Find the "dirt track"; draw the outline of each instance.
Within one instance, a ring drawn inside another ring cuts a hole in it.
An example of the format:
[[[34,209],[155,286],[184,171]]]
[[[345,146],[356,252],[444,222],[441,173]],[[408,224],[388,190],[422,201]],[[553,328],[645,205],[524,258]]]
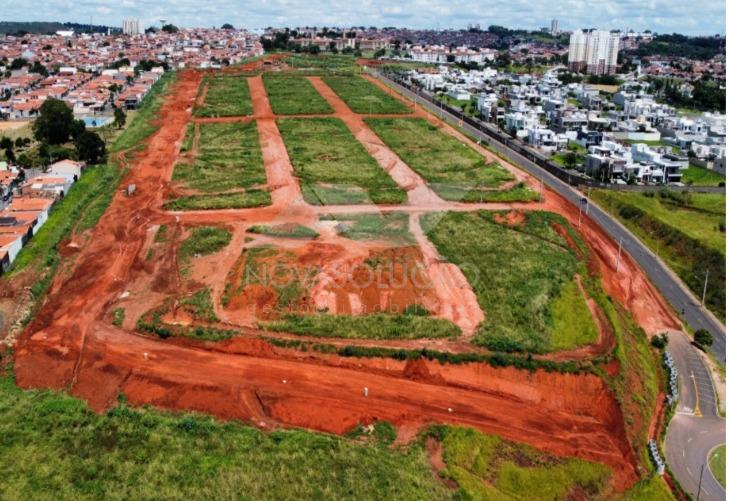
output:
[[[262,86],[249,79],[273,206],[259,209],[174,213],[160,210],[202,75],[196,71],[184,71],[160,112],[161,126],[144,151],[136,158],[123,184],[136,183],[138,192],[131,198],[118,193],[85,247],[78,253],[72,274],[57,278],[49,298],[17,344],[15,368],[18,384],[23,387],[70,388],[71,393],[89,401],[95,411],[113,406],[120,391],[134,404],[151,403],[165,408],[202,410],[227,418],[247,419],[264,426],[299,426],[340,433],[359,422],[386,419],[407,429],[430,421],[468,424],[561,455],[572,455],[602,462],[616,471],[616,486],[622,490],[636,480],[633,458],[625,434],[619,407],[600,378],[492,368],[487,365],[442,366],[422,361],[407,365],[391,360],[346,360],[335,358],[310,358],[278,352],[269,345],[243,338],[212,348],[148,338],[113,327],[102,320],[105,310],[134,280],[149,280],[142,254],[151,225],[174,224],[176,216],[184,224],[232,224],[244,227],[255,222],[313,222],[320,213],[381,211],[377,206],[313,207],[304,204]],[[625,258],[619,275],[611,269],[618,249],[614,243],[586,218],[578,229],[589,246],[608,293],[628,306],[641,326],[651,331],[677,325],[674,315],[632,260]],[[553,210],[577,225],[577,211],[554,193],[546,191],[544,204],[440,204],[430,207],[431,197],[412,194],[409,204],[384,209],[408,211],[413,219],[426,211],[512,208]],[[470,329],[483,313],[471,300],[462,305],[464,290],[441,291],[442,315]],[[370,136],[360,117],[335,107],[336,112],[384,167],[398,161]],[[390,167],[393,178],[415,191],[422,185],[402,168],[400,180]],[[421,250],[427,260],[435,257],[421,237]],[[318,79],[311,79],[326,98],[335,103]],[[175,281],[157,286],[159,291],[175,291]],[[455,283],[469,292],[468,286],[455,277]],[[173,257],[166,269],[177,269]]]

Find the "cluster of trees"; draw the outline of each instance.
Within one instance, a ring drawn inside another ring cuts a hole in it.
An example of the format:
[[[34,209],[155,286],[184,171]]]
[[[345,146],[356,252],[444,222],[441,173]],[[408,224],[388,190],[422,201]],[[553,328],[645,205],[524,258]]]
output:
[[[4,151],[5,159],[11,162],[16,162],[16,150],[20,150],[28,147],[31,143],[31,139],[26,137],[26,138],[19,137],[14,141],[7,137],[3,136],[0,140],[0,149]]]
[[[87,130],[85,124],[82,120],[74,119],[72,110],[62,100],[47,99],[40,108],[40,113],[33,125],[33,132],[36,139],[40,142],[39,157],[49,160],[56,160],[73,156],[80,160],[93,164],[101,163],[104,159],[106,152],[105,143],[97,133]],[[73,143],[75,151],[70,151],[62,145],[69,143],[70,139]],[[23,159],[29,164],[33,161],[19,158],[19,163],[24,166]]]
[[[692,108],[700,110],[717,111],[724,113],[726,109],[726,89],[722,87],[707,76],[689,83],[693,86],[693,91],[690,96],[681,91],[682,80],[675,80],[664,78],[660,78],[652,79],[651,86],[654,92],[660,97],[668,103],[674,106],[686,108]]]
[[[642,57],[654,55],[671,56],[702,60],[707,60],[712,58],[719,53],[724,53],[726,46],[726,38],[717,36],[711,37],[690,37],[675,33],[656,36],[651,42],[640,45],[636,52],[638,56]]]

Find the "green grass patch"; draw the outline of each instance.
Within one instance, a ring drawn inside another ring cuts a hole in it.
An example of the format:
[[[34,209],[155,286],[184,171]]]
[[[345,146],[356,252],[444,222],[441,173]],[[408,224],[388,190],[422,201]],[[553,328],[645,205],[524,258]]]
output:
[[[414,244],[415,240],[409,230],[409,214],[398,212],[387,212],[389,213],[357,214],[347,214],[332,216],[322,216],[321,220],[337,220],[338,224],[336,229],[339,234],[353,240],[385,240],[402,245]]]
[[[120,307],[116,308],[112,311],[112,324],[117,327],[121,327],[125,318],[125,309]]]
[[[209,210],[249,208],[265,206],[271,204],[271,198],[269,192],[262,190],[252,189],[241,192],[235,192],[207,195],[194,195],[181,197],[168,201],[163,205],[164,209],[173,211],[196,210]]]
[[[351,74],[360,72],[360,68],[356,65],[356,59],[353,55],[341,54],[319,54],[315,55],[303,54],[293,54],[285,59],[286,63],[299,72],[311,72],[312,70],[316,73],[328,74],[333,73]]]
[[[726,178],[719,173],[699,166],[689,165],[688,169],[682,170],[681,182],[688,185],[699,186],[719,186],[719,183],[726,182]]]
[[[223,422],[196,414],[176,414],[145,408],[135,409],[122,402],[107,413],[95,414],[81,400],[48,391],[25,392],[17,388],[11,377],[1,377],[0,385],[0,468],[3,476],[2,495],[7,499],[78,499],[112,497],[139,499],[205,498],[296,499],[448,499],[448,490],[433,477],[423,448],[395,449],[324,434],[297,430],[278,430],[266,433],[234,421]]]
[[[512,442],[468,428],[458,427],[436,427],[429,433],[436,434],[443,444],[443,458],[446,468],[441,474],[455,481],[460,489],[455,498],[462,499],[527,499],[542,500],[569,499],[571,494],[579,493],[589,498],[596,497],[608,488],[611,475],[610,469],[603,465],[574,458],[558,458],[525,445]]]
[[[578,346],[594,343],[598,338],[598,333],[595,321],[576,280],[566,282],[558,296],[552,302],[550,306],[549,345],[552,350],[566,350]]]
[[[266,183],[266,178],[256,123],[252,121],[247,123],[213,123],[200,125],[200,142],[198,154],[192,163],[185,162],[175,165],[172,181],[181,183],[184,187],[206,193],[219,193],[237,189],[246,189]]]
[[[390,113],[410,113],[412,110],[402,102],[367,80],[359,76],[343,77],[330,76],[323,79],[326,84],[345,102],[350,109],[356,113],[362,114],[369,113],[377,114]]]
[[[491,192],[496,191],[501,184],[513,180],[513,176],[497,162],[487,163],[484,157],[467,145],[446,134],[423,118],[400,118],[394,119],[370,118],[365,120],[372,129],[401,159],[426,180],[430,187],[443,198],[449,200],[469,202],[479,202]]]
[[[624,501],[647,501],[670,500],[675,499],[675,497],[660,475],[654,475],[637,483],[623,494]]]
[[[274,74],[266,73],[263,78],[264,83],[273,112],[278,115],[311,114],[319,114],[332,113],[333,109],[305,77]]]
[[[726,445],[722,445],[712,450],[709,457],[709,466],[713,475],[722,487],[726,488]]]
[[[199,117],[232,116],[250,115],[253,111],[247,79],[240,75],[229,75],[217,74],[213,76],[208,76],[204,79],[201,87],[207,84],[208,86],[207,94],[203,105],[195,109],[195,115]]]
[[[253,233],[276,237],[312,239],[319,237],[319,233],[312,229],[302,225],[293,225],[283,224],[281,225],[255,225],[250,227],[247,231]]]
[[[219,251],[228,245],[231,239],[231,234],[228,230],[216,227],[208,226],[202,226],[193,228],[190,236],[181,243],[179,250],[179,255],[183,259],[198,255],[208,255]]]
[[[512,226],[498,222],[493,212],[481,211],[477,213],[462,213],[428,214],[422,218],[423,229],[445,259],[459,266],[471,285],[485,314],[485,321],[479,325],[474,343],[496,351],[509,351],[545,352],[579,346],[583,341],[594,338],[594,331],[575,333],[559,332],[555,329],[585,325],[584,311],[567,308],[561,295],[576,274],[583,271],[578,255],[554,229],[552,225],[560,225],[568,231],[572,229],[560,215],[546,212],[527,212],[522,223]],[[555,314],[575,316],[575,318],[554,318]],[[578,243],[579,236],[571,231],[571,238]]]
[[[180,300],[179,304],[191,313],[196,319],[208,322],[216,322],[219,320],[215,313],[210,289],[207,286],[191,295]]]
[[[453,338],[460,335],[460,329],[449,321],[441,319],[412,315],[400,315],[381,313],[357,316],[318,314],[309,315],[293,314],[286,314],[279,320],[263,322],[259,323],[261,327],[269,331],[284,332],[307,336],[361,339],[410,339],[433,338]]]
[[[165,224],[160,225],[160,226],[155,234],[154,243],[166,243],[168,240],[168,235],[169,227]]]
[[[675,271],[684,282],[698,297],[702,296],[706,271],[710,270],[706,301],[707,307],[721,318],[725,316],[725,255],[725,194],[664,192],[643,194],[639,193],[596,190],[592,192],[592,199],[622,222],[653,251],[657,251],[658,255]]]
[[[309,203],[319,205],[374,202],[380,204],[405,202],[406,193],[398,187],[392,179],[377,163],[351,133],[341,120],[332,118],[317,118],[315,119],[278,119],[277,123],[296,174],[300,180],[302,190],[305,200]]]

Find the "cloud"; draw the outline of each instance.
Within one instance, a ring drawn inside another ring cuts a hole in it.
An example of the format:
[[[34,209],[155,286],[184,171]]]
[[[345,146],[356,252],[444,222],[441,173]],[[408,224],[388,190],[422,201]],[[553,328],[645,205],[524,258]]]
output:
[[[725,33],[726,6],[723,0],[615,0],[609,1],[559,0],[419,0],[400,2],[389,0],[365,0],[350,2],[338,0],[260,0],[256,2],[244,2],[240,0],[108,0],[45,0],[43,9],[37,9],[37,0],[4,0],[3,19],[21,21],[65,21],[86,22],[93,15],[94,22],[119,27],[123,18],[140,18],[147,27],[164,19],[183,27],[201,27],[218,26],[227,22],[239,27],[260,28],[268,26],[301,26],[305,25],[330,26],[370,25],[421,28],[458,28],[477,23],[484,27],[493,24],[516,28],[536,29],[549,24],[551,19],[556,18],[564,29],[595,27],[608,29],[625,28],[694,34]]]

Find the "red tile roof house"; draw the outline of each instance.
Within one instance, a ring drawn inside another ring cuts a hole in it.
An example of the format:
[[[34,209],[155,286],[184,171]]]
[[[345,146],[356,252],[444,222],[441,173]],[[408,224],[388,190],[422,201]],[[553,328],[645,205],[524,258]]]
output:
[[[10,266],[15,259],[22,248],[23,245],[21,236],[16,234],[6,234],[0,233],[0,275],[2,275]],[[0,219],[0,227],[2,227],[2,219]]]
[[[56,201],[51,198],[23,197],[15,197],[5,211],[18,219],[29,220],[33,218],[34,222],[32,230],[35,235],[47,220],[51,208]]]
[[[59,198],[63,198],[70,188],[74,181],[72,175],[58,175],[52,176],[42,175],[28,180],[21,188],[22,195],[40,197]]]
[[[13,216],[8,210],[0,212],[0,274],[2,274],[12,263],[22,248],[32,236],[34,219],[26,220]]]

